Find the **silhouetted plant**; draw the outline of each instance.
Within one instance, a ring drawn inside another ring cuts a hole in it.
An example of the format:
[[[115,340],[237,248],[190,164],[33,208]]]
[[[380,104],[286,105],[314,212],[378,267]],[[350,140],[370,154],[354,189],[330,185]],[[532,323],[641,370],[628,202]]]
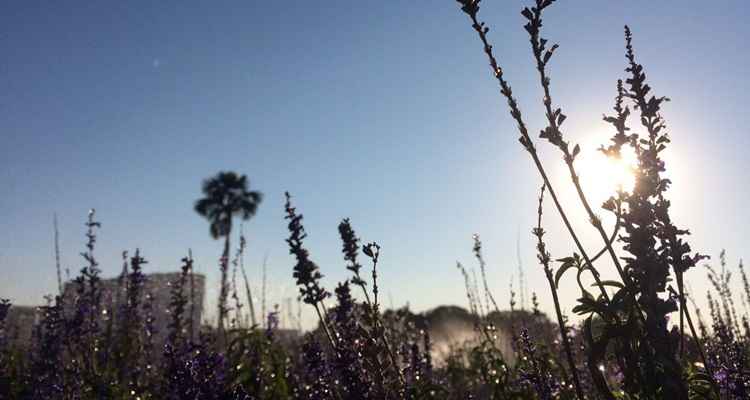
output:
[[[697,342],[697,336],[685,303],[684,273],[705,257],[691,252],[690,247],[682,237],[689,232],[675,227],[669,215],[670,202],[664,196],[671,181],[661,176],[665,169],[661,155],[669,141],[660,109],[667,98],[653,96],[642,66],[636,62],[630,29],[625,27],[627,71],[629,75],[624,84],[619,80],[615,108],[616,115],[603,117],[616,129],[611,145],[601,149],[608,156],[619,157],[622,146],[629,146],[637,156],[637,167],[634,171],[635,185],[631,192],[620,191],[603,204],[603,208],[613,213],[616,221],[613,233],[607,234],[601,220],[594,212],[581,186],[575,163],[581,147],[570,145],[560,129],[567,117],[553,104],[548,65],[558,45],[547,46],[548,40],[541,36],[543,11],[553,4],[555,0],[536,0],[533,7],[524,8],[521,14],[527,21],[524,27],[530,37],[531,49],[543,94],[543,102],[547,124],[539,136],[561,151],[573,185],[590,222],[603,241],[605,247],[592,258],[585,251],[550,183],[511,89],[488,41],[489,28],[478,19],[480,0],[458,0],[480,39],[501,92],[508,102],[511,115],[517,122],[522,146],[530,154],[559,213],[578,250],[573,256],[564,258],[553,283],[549,259],[541,241],[541,227],[535,233],[539,239],[540,254],[554,297],[557,282],[566,270],[573,268],[579,271],[578,280],[583,296],[573,311],[588,317],[584,325],[589,369],[598,392],[605,398],[615,398],[600,370],[610,346],[614,346],[615,360],[623,370],[622,387],[629,394],[652,398],[656,396],[687,398],[689,390],[680,358],[684,348],[685,320]],[[606,252],[609,256],[622,281],[602,282],[593,262]],[[627,100],[633,102],[646,136],[630,133],[626,122],[631,110],[622,104]],[[580,273],[590,271],[600,292],[598,299],[581,286]],[[669,313],[680,310],[679,331],[670,330],[667,323]],[[623,250],[629,253],[626,257],[619,256],[613,244],[618,239],[623,245]],[[593,315],[600,317],[603,324],[596,335],[593,331]],[[677,291],[667,286],[671,273],[676,279]],[[557,305],[561,333],[566,332]],[[611,297],[606,287],[616,288]],[[728,311],[727,319],[737,320]],[[702,355],[700,343],[696,342],[698,351]],[[622,226],[624,233],[616,234]]]
[[[64,364],[63,355],[63,344],[61,340],[65,333],[65,322],[63,314],[63,304],[60,296],[56,296],[54,303],[41,307],[42,318],[41,323],[37,326],[38,350],[34,355],[31,368],[35,371],[32,384],[34,398],[59,398],[63,396],[63,375],[60,365]]]
[[[303,241],[307,235],[302,224],[303,215],[296,213],[296,208],[291,206],[291,197],[287,191],[285,208],[286,214],[285,219],[289,219],[288,228],[290,235],[286,240],[290,249],[290,254],[294,255],[296,260],[296,264],[293,268],[293,275],[299,288],[300,295],[305,303],[313,306],[329,341],[334,350],[336,346],[324,316],[325,308],[322,302],[331,295],[330,293],[320,285],[320,280],[323,276],[320,272],[318,266],[310,259],[308,250],[304,248]]]

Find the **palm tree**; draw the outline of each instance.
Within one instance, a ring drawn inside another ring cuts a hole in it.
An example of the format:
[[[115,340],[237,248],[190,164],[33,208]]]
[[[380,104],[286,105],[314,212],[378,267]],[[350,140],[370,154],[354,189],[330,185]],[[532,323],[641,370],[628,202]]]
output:
[[[194,210],[210,222],[210,234],[214,239],[225,238],[224,249],[220,265],[221,271],[221,285],[219,299],[219,313],[218,328],[221,333],[224,329],[224,319],[227,313],[226,302],[228,291],[227,274],[230,252],[230,238],[233,218],[239,216],[243,220],[247,220],[255,215],[258,206],[262,200],[262,193],[248,190],[249,183],[247,177],[230,171],[220,171],[217,175],[204,181],[202,187],[204,197],[195,201]]]

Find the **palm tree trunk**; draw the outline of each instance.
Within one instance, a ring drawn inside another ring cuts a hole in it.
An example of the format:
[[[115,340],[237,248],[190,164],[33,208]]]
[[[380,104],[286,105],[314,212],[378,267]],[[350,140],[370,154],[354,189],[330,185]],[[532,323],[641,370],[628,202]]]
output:
[[[218,311],[218,326],[219,334],[223,336],[224,330],[224,321],[227,313],[226,302],[228,291],[227,276],[229,259],[230,247],[230,242],[229,233],[225,237],[224,249],[222,258],[220,262],[221,278]]]
[[[194,343],[194,336],[196,332],[195,327],[196,322],[194,319],[195,315],[195,298],[195,281],[194,268],[191,263],[190,270],[190,317],[189,321],[190,331],[190,343]],[[192,251],[193,250],[189,249],[189,258],[192,262],[193,258],[192,255]],[[203,304],[203,296],[201,299]],[[197,321],[199,325],[201,321]]]

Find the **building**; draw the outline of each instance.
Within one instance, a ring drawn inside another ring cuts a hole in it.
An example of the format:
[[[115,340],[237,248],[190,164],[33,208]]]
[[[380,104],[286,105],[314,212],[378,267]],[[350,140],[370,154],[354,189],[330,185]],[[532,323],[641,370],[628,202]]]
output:
[[[171,273],[155,273],[145,274],[145,280],[140,301],[143,305],[147,296],[151,296],[152,315],[154,316],[155,328],[155,343],[163,343],[167,333],[168,325],[171,320],[169,309],[170,297],[172,285],[179,283],[181,275],[178,271]],[[188,302],[185,307],[184,321],[188,321],[192,311],[193,334],[197,336],[202,320],[205,289],[205,276],[201,274],[193,274],[188,277],[183,293]],[[114,312],[124,304],[126,295],[125,286],[119,277],[110,279],[101,279],[100,284],[102,291],[102,306]],[[76,295],[76,286],[74,282],[67,282],[64,286],[64,292],[67,299],[74,299]]]
[[[154,317],[155,335],[155,344],[159,345],[164,342],[171,319],[169,312],[170,295],[172,285],[179,282],[181,273],[157,273],[145,274],[145,281],[142,294],[141,303],[145,301],[147,295],[151,297],[152,313]],[[5,322],[6,330],[6,336],[9,340],[11,345],[19,345],[23,346],[31,342],[35,325],[41,320],[41,314],[38,306],[18,306],[12,305]],[[201,274],[194,274],[189,276],[183,292],[188,302],[185,307],[185,314],[183,320],[187,322],[192,314],[193,326],[193,332],[196,338],[203,319],[205,288],[205,276]],[[103,315],[113,315],[125,300],[125,287],[119,278],[100,280],[100,286],[102,293],[102,299]],[[75,282],[66,282],[63,291],[66,302],[65,312],[69,317],[73,312],[73,302],[77,295]]]
[[[18,306],[12,305],[8,311],[4,324],[5,328],[4,333],[6,339],[11,346],[18,345],[24,345],[30,342],[33,334],[33,328],[38,323],[40,315],[36,306]]]

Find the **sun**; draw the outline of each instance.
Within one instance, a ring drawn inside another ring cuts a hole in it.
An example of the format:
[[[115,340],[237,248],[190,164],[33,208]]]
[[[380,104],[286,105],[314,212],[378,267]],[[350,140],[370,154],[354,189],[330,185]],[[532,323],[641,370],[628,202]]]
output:
[[[634,172],[637,165],[637,158],[635,153],[630,147],[623,147],[620,157],[611,157],[598,150],[592,148],[587,151],[582,151],[576,162],[576,167],[584,193],[595,204],[600,204],[620,190],[632,192],[635,182],[635,176]]]

